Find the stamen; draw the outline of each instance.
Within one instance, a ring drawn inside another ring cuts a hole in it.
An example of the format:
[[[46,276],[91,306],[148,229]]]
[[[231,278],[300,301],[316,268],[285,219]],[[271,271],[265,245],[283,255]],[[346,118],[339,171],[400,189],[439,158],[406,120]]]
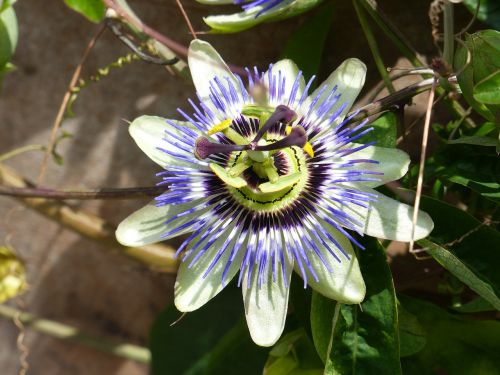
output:
[[[249,146],[253,146],[252,150],[259,151],[268,151],[281,149],[293,146],[304,147],[308,140],[307,134],[303,127],[299,126],[295,126],[291,130],[289,135],[282,139],[276,142],[262,146],[258,145],[253,145],[253,141]]]
[[[285,105],[280,105],[276,107],[274,112],[265,123],[259,130],[256,135],[252,142],[256,144],[269,129],[275,124],[280,122],[289,123],[295,120],[297,117],[296,113]]]
[[[197,159],[202,160],[208,157],[213,154],[222,153],[229,153],[235,151],[240,151],[245,150],[247,146],[242,145],[226,144],[222,144],[211,142],[208,138],[204,137],[200,137],[196,140],[194,154]]]

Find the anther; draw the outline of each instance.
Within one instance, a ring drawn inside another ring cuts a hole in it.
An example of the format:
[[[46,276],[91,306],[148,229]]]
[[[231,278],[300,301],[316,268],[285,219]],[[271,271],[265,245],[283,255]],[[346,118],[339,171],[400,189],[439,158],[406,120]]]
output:
[[[277,123],[281,122],[285,123],[289,123],[295,120],[297,117],[296,113],[291,109],[284,105],[280,105],[276,107],[274,112],[265,123],[259,130],[256,135],[252,142],[256,144],[262,137],[271,127]]]
[[[235,151],[240,151],[244,150],[248,147],[245,145],[223,144],[212,142],[206,137],[200,137],[196,140],[194,154],[197,159],[202,160],[208,157],[213,154],[222,153],[229,153]]]
[[[253,150],[260,151],[268,151],[281,149],[293,146],[297,146],[302,148],[307,143],[308,139],[306,132],[303,127],[299,126],[294,126],[291,130],[289,135],[282,139],[276,142],[261,146],[257,145]]]

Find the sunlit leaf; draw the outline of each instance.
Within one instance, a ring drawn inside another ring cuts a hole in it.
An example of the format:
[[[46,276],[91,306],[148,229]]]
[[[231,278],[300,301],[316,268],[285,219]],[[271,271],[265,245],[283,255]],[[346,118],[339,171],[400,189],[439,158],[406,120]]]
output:
[[[500,70],[497,71],[488,76],[481,81],[476,84],[473,89],[473,95],[475,100],[484,104],[500,104]]]
[[[455,70],[461,72],[457,77],[461,89],[464,97],[467,101],[476,111],[489,120],[493,122],[500,122],[500,105],[492,104],[485,104],[478,101],[474,98],[474,87],[479,83],[500,69],[500,32],[493,30],[483,30],[466,37],[465,43],[458,48],[455,59]]]
[[[397,132],[397,120],[396,115],[392,112],[388,112],[369,124],[368,126],[374,128],[374,130],[368,133],[356,141],[359,143],[366,143],[376,141],[375,145],[379,147],[396,148]]]
[[[19,294],[26,288],[25,273],[24,265],[8,248],[0,247],[0,303],[1,303]]]
[[[84,16],[88,19],[93,22],[99,22],[104,19],[106,9],[104,4],[102,0],[64,0],[67,6],[71,8]]]
[[[16,15],[14,10],[11,6],[0,12],[0,69],[4,69],[5,65],[10,61],[16,47],[18,38],[18,27]]]

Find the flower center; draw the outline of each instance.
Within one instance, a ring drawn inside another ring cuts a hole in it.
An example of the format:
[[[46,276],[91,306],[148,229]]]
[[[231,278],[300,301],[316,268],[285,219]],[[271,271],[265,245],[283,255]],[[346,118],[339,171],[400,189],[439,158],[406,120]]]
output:
[[[228,190],[239,203],[256,211],[273,211],[278,210],[287,205],[297,197],[303,189],[308,179],[307,169],[305,164],[306,154],[313,156],[312,148],[308,141],[306,131],[299,125],[292,125],[297,117],[294,111],[283,105],[279,105],[271,115],[267,112],[257,112],[258,116],[252,115],[252,121],[245,118],[239,123],[235,120],[226,120],[215,126],[207,133],[208,136],[218,133],[223,133],[224,137],[218,138],[225,143],[216,142],[206,137],[197,138],[194,153],[198,159],[210,158],[214,161],[209,164],[211,169],[217,177],[225,183]],[[216,154],[228,155],[222,163]],[[252,125],[258,125],[251,130]]]

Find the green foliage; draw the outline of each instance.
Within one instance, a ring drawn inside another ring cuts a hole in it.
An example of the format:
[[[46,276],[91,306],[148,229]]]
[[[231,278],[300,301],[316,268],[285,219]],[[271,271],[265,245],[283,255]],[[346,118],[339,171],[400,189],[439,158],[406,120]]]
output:
[[[413,355],[419,352],[425,347],[427,340],[425,331],[419,322],[416,316],[408,312],[398,301],[398,328],[400,343],[400,357],[404,357]]]
[[[64,0],[66,5],[84,16],[89,20],[97,23],[103,20],[105,15],[106,8],[102,0]]]
[[[477,3],[480,1],[480,5],[479,10],[477,14],[477,18],[483,22],[496,29],[500,31],[500,3],[496,0],[468,0],[464,0],[463,3],[472,14],[476,14]]]
[[[264,366],[266,355],[266,350],[255,345],[250,338],[246,324],[242,318],[243,313],[240,288],[228,286],[223,292],[199,310],[189,313],[173,325],[179,318],[179,313],[174,306],[168,307],[163,313],[159,315],[152,328],[150,336],[150,347],[152,355],[152,374],[165,375],[171,374],[179,375],[214,374],[253,375],[261,371]]]
[[[283,336],[269,353],[269,357],[264,370],[264,375],[319,375],[323,374],[323,365],[316,352],[315,347],[303,328],[300,328]]]
[[[444,267],[500,311],[500,275],[495,266],[500,264],[500,253],[496,250],[500,241],[500,233],[490,227],[484,225],[473,217],[457,208],[432,198],[422,197],[421,208],[430,214],[434,221],[435,227],[428,239],[419,241],[422,246],[428,248],[428,253],[433,257]]]
[[[474,86],[473,91],[473,96],[475,100],[481,103],[486,104],[491,104],[496,105],[500,104],[500,70],[497,70],[482,80]]]
[[[16,47],[18,39],[18,28],[16,15],[14,9],[11,7],[2,7],[0,14],[0,77],[5,71],[12,69],[8,66]]]
[[[396,147],[397,133],[397,119],[396,115],[392,112],[388,112],[378,118],[374,121],[369,124],[369,126],[374,128],[374,130],[363,136],[357,141],[360,143],[366,143],[376,141],[376,146],[381,147],[394,148]]]
[[[286,45],[282,55],[283,58],[288,58],[294,61],[302,71],[306,80],[316,74],[319,70],[325,42],[332,22],[333,13],[333,7],[329,4],[320,9],[314,16],[310,18],[291,36]]]
[[[490,148],[468,145],[464,143],[477,143],[481,142],[483,146],[494,146],[498,144],[498,139],[487,137],[482,137],[469,138],[465,137],[453,142],[451,146],[441,148],[429,163],[427,173],[429,177],[433,177],[453,183],[461,185],[479,193],[489,199],[496,202],[500,201],[500,165],[496,151]]]
[[[326,361],[325,374],[368,374],[372,373],[393,375],[401,373],[399,358],[400,356],[396,301],[391,274],[383,247],[375,239],[365,239],[366,249],[359,254],[359,260],[367,288],[366,299],[359,305],[339,305],[334,301],[328,299],[314,292],[311,307],[311,326],[315,345],[321,358]]]
[[[495,321],[483,321],[469,319],[452,315],[430,303],[400,295],[400,300],[405,309],[416,316],[419,322],[427,333],[427,342],[423,350],[413,356],[402,358],[403,371],[405,375],[431,375],[448,374],[455,375],[500,374],[500,360],[498,354],[500,350],[500,323]]]
[[[491,83],[487,82],[490,79],[495,79],[494,76],[500,68],[500,32],[493,30],[484,30],[467,36],[465,43],[458,48],[455,59],[455,70],[461,72],[457,77],[464,97],[467,101],[474,109],[488,120],[496,123],[500,123],[500,105],[495,103],[491,104],[487,104],[478,101],[475,97],[474,93],[479,94],[479,98],[484,100],[485,95],[491,102],[491,97],[496,95],[485,94],[490,91]]]

